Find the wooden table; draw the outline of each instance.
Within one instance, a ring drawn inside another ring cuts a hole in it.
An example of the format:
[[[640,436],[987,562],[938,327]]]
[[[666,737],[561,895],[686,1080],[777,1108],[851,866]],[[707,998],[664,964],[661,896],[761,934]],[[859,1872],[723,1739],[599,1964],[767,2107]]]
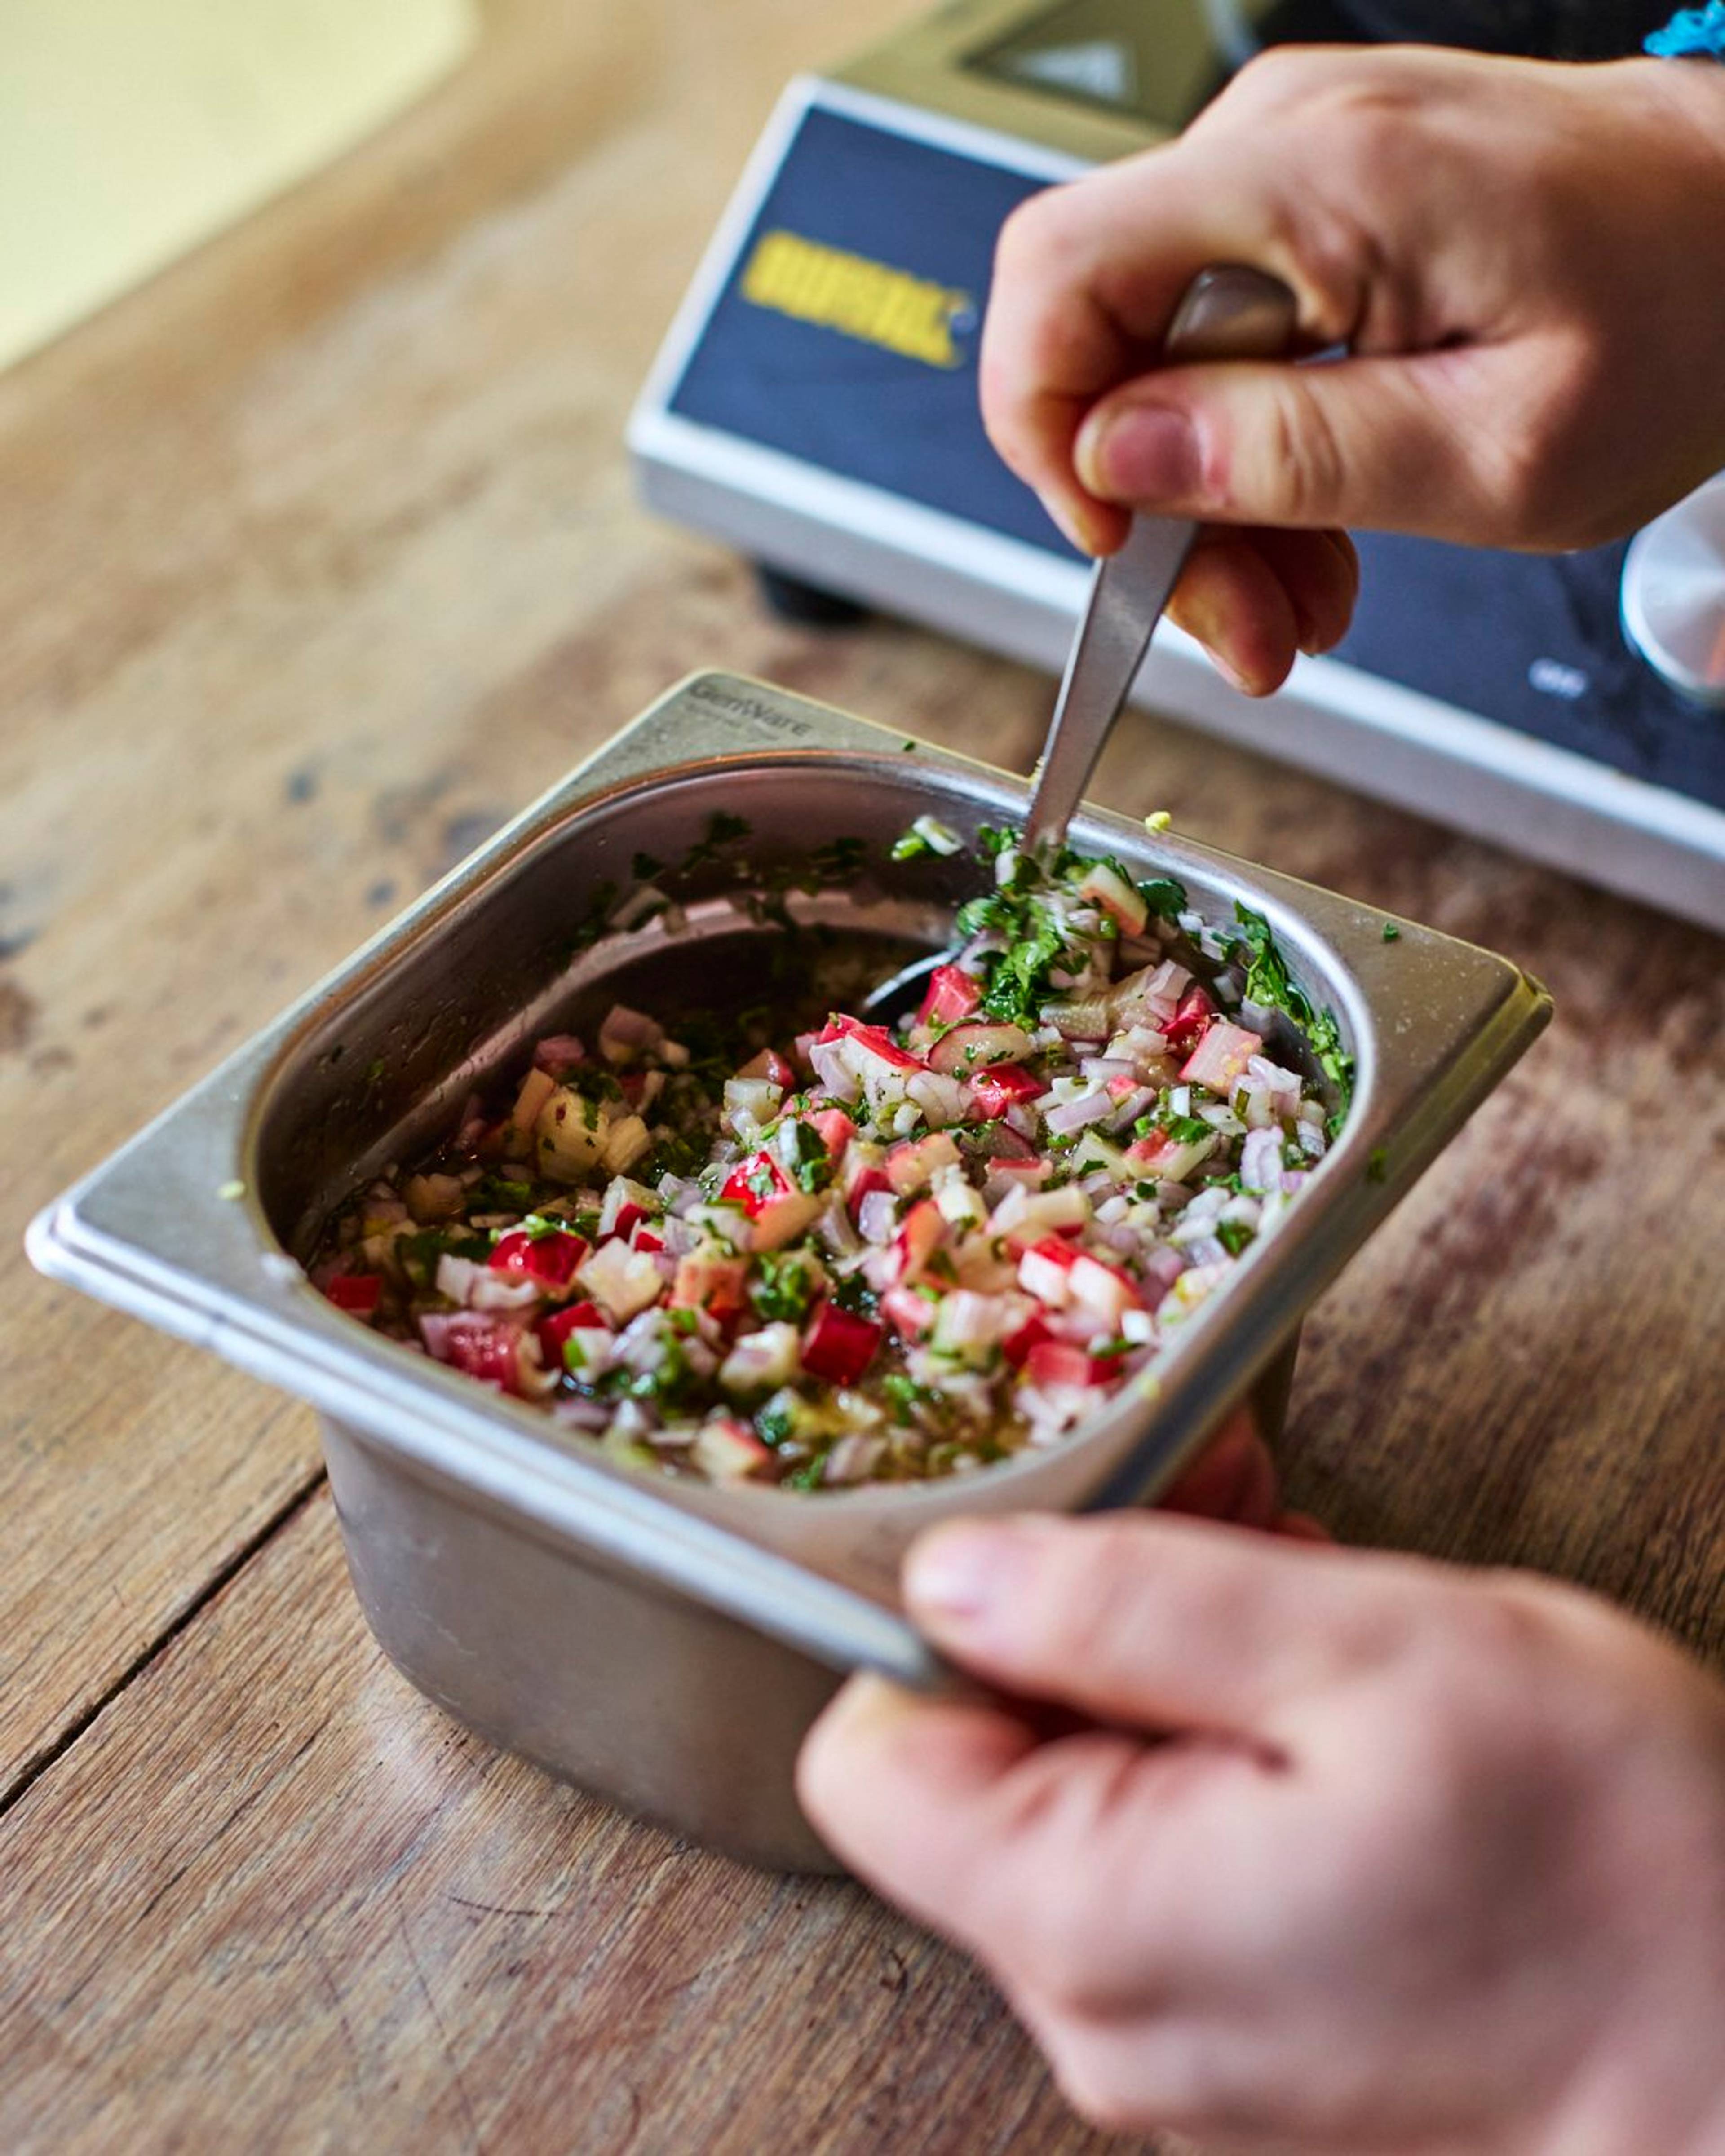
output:
[[[567,0],[497,0],[485,51],[456,82],[358,154],[0,382],[0,2144],[9,2149],[1089,2150],[1105,2145],[1072,2119],[985,1982],[850,1887],[757,1876],[624,1820],[454,1729],[382,1662],[350,1597],[308,1413],[29,1274],[18,1245],[23,1219],[672,679],[699,662],[739,667],[1004,760],[1029,761],[1050,694],[1045,680],[890,623],[816,636],[765,619],[739,562],[636,510],[619,444],[625,406],[776,85],[901,16],[904,0],[737,0],[603,11]],[[1644,1610],[1715,1658],[1725,1645],[1719,1342],[1725,1337],[1725,974],[1719,942],[1264,762],[1135,721],[1111,750],[1097,792],[1238,850],[1508,951],[1555,989],[1559,1023],[1332,1293],[1312,1323],[1286,1453],[1292,1496],[1349,1537],[1567,1573]]]

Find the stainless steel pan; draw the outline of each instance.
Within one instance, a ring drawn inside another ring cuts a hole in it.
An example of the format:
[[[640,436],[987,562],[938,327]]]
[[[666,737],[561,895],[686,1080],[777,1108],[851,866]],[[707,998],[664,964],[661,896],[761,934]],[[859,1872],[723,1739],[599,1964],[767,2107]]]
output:
[[[1024,782],[759,683],[711,673],[683,682],[31,1226],[37,1265],[301,1396],[317,1407],[354,1584],[381,1644],[409,1678],[460,1720],[558,1774],[759,1863],[802,1868],[829,1861],[795,1807],[790,1774],[798,1741],[843,1671],[865,1666],[922,1686],[944,1675],[896,1604],[897,1558],[922,1525],[957,1509],[1080,1508],[1143,1500],[1167,1485],[1224,1409],[1255,1387],[1275,1417],[1303,1312],[1547,1021],[1546,995],[1502,959],[1407,923],[1386,943],[1382,915],[1179,839],[1097,813],[1079,819],[1074,840],[1186,884],[1196,910],[1219,922],[1242,901],[1270,917],[1301,986],[1336,1012],[1359,1069],[1351,1122],[1291,1214],[1188,1326],[1145,1384],[1069,1445],[958,1481],[820,1495],[657,1481],[616,1466],[539,1415],[352,1323],[314,1292],[293,1261],[352,1182],[446,1127],[467,1091],[644,964],[684,968],[709,986],[748,979],[777,931],[738,911],[737,855],[769,887],[824,840],[860,838],[872,865],[856,889],[789,894],[793,916],[932,948],[975,876],[963,860],[889,864],[890,843],[916,815],[934,812],[959,829],[1024,817]],[[687,926],[672,947],[662,921],[589,943],[573,932],[640,851],[676,862],[719,812],[747,819],[750,838],[686,880]]]

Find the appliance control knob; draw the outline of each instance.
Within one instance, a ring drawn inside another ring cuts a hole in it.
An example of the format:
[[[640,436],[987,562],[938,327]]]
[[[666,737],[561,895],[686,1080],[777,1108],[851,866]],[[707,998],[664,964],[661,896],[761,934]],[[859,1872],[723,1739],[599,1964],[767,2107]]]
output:
[[[1722,472],[1643,530],[1630,545],[1624,568],[1621,603],[1625,632],[1631,645],[1674,690],[1700,703],[1725,710],[1725,472]]]

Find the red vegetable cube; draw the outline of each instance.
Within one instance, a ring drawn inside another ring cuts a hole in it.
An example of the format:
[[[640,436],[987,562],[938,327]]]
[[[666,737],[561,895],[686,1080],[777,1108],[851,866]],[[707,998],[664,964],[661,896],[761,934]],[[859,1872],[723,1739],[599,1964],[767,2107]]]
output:
[[[829,1301],[823,1301],[817,1307],[805,1331],[801,1347],[801,1360],[807,1373],[839,1385],[852,1385],[860,1379],[877,1353],[884,1331],[880,1323],[843,1310]]]
[[[951,1025],[968,1017],[979,1007],[982,996],[981,983],[957,965],[946,964],[934,968],[916,1017],[918,1025]]]
[[[1035,1099],[1046,1089],[1044,1082],[1019,1064],[1004,1063],[988,1066],[975,1074],[969,1081],[969,1112],[972,1119],[985,1121],[1002,1116],[1014,1106]]]
[[[741,1206],[749,1219],[757,1219],[769,1204],[793,1193],[793,1186],[773,1153],[763,1149],[736,1165],[724,1184],[721,1194],[724,1202]]]
[[[567,1288],[588,1253],[589,1245],[579,1236],[561,1230],[536,1236],[521,1229],[504,1235],[492,1250],[489,1262],[491,1268],[518,1276],[526,1276],[551,1289]]]
[[[420,1320],[420,1331],[432,1357],[480,1381],[513,1394],[523,1394],[519,1358],[526,1337],[519,1327],[497,1315],[464,1311],[449,1313],[429,1313]]]
[[[336,1306],[358,1317],[368,1318],[375,1313],[381,1298],[382,1282],[381,1276],[364,1274],[335,1275],[326,1282],[323,1291],[326,1298]]]
[[[670,1303],[686,1308],[704,1309],[721,1321],[742,1313],[747,1304],[747,1260],[695,1253],[680,1259],[671,1291]]]
[[[1108,1383],[1120,1374],[1120,1364],[1113,1358],[1095,1358],[1084,1347],[1050,1338],[1032,1346],[1024,1363],[1024,1374],[1029,1383],[1040,1388],[1053,1386],[1097,1386]]]
[[[924,1199],[910,1208],[890,1249],[891,1269],[895,1282],[912,1283],[921,1276],[944,1236],[946,1222],[932,1199]]]
[[[836,1168],[842,1160],[847,1147],[855,1135],[856,1127],[851,1117],[841,1108],[831,1107],[813,1113],[807,1119],[826,1147],[829,1162]]]
[[[1218,1020],[1211,1024],[1180,1071],[1182,1081],[1203,1086],[1208,1091],[1225,1098],[1245,1072],[1251,1058],[1262,1051],[1262,1036],[1235,1024]]]
[[[913,1342],[927,1340],[932,1330],[940,1304],[913,1286],[903,1283],[889,1288],[881,1298],[880,1306],[883,1316],[902,1337]]]
[[[791,1091],[795,1082],[795,1073],[791,1065],[774,1050],[769,1048],[762,1050],[739,1069],[736,1075],[745,1080],[767,1080],[778,1086],[781,1092]]]
[[[860,1050],[896,1069],[921,1070],[927,1067],[916,1057],[905,1050],[882,1028],[867,1025],[845,1014],[834,1014],[815,1040],[822,1044],[849,1039]]]
[[[1039,1310],[1029,1314],[1016,1331],[1004,1337],[1002,1342],[1002,1351],[1006,1360],[1014,1368],[1022,1367],[1033,1350],[1040,1344],[1054,1337],[1045,1318]]]
[[[564,1345],[572,1333],[582,1330],[610,1330],[605,1317],[594,1302],[584,1300],[547,1316],[536,1329],[546,1368],[557,1370],[564,1364]]]
[[[1071,1275],[1079,1258],[1072,1245],[1055,1235],[1045,1237],[1024,1252],[1019,1262],[1018,1280],[1025,1291],[1051,1308],[1063,1308],[1072,1296]]]
[[[747,1424],[733,1418],[716,1418],[703,1424],[689,1449],[691,1462],[716,1483],[759,1477],[773,1462],[773,1452]]]
[[[1173,1019],[1161,1029],[1172,1050],[1178,1053],[1186,1054],[1197,1045],[1216,1016],[1214,1003],[1202,987],[1194,985],[1178,1005]]]

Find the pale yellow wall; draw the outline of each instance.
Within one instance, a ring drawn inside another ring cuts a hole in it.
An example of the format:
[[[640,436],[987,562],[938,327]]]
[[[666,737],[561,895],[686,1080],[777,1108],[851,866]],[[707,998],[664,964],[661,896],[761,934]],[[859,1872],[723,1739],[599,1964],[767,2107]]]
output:
[[[477,30],[472,0],[0,0],[0,367],[7,364],[348,146],[431,84],[465,52]]]

